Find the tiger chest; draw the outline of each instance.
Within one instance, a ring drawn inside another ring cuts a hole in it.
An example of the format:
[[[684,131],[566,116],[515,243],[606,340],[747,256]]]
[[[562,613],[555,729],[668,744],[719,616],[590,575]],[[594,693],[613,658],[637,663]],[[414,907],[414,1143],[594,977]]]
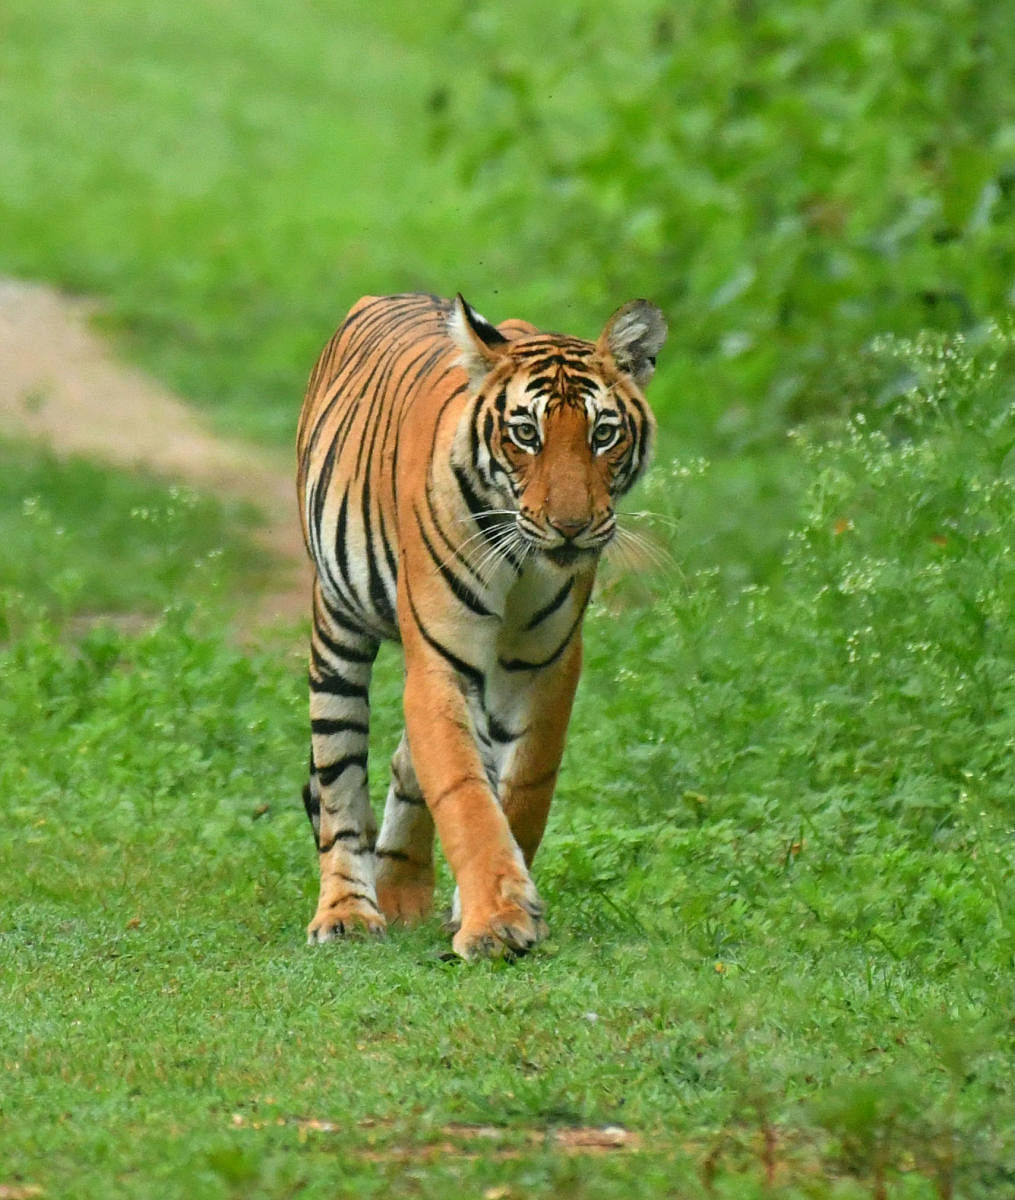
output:
[[[503,613],[489,657],[487,677],[489,706],[494,712],[515,716],[527,707],[527,697],[555,667],[578,636],[592,583],[592,576],[570,575],[537,567],[524,571],[505,597]]]

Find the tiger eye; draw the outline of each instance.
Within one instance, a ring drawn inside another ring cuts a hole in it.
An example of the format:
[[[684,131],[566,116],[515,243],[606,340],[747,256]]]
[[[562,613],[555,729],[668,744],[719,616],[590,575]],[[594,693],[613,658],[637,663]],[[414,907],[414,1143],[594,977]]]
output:
[[[538,426],[532,421],[523,420],[516,422],[509,426],[509,431],[513,440],[523,448],[531,448],[539,443],[539,433]]]

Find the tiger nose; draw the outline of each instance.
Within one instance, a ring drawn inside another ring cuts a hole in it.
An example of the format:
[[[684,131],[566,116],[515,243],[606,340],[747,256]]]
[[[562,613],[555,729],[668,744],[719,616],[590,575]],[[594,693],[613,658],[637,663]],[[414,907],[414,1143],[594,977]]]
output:
[[[557,518],[548,518],[548,522],[552,528],[566,538],[572,540],[587,528],[589,521],[585,518]]]

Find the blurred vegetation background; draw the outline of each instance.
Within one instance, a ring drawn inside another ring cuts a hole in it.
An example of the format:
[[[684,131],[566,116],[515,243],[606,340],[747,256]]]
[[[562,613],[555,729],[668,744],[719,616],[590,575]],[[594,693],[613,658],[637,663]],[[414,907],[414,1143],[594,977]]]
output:
[[[215,413],[223,428],[288,443],[308,368],[326,337],[359,294],[415,289],[465,293],[492,319],[521,314],[547,327],[594,336],[613,307],[636,294],[651,297],[669,314],[672,335],[653,394],[674,450],[688,443],[713,456],[779,441],[788,424],[845,403],[857,350],[875,333],[974,329],[1015,302],[1015,25],[1006,6],[982,0],[687,1],[612,0],[593,6],[436,0],[424,6],[309,0],[280,9],[264,0],[190,0],[177,4],[7,0],[0,14],[0,270],[106,298],[109,324],[129,354]]]

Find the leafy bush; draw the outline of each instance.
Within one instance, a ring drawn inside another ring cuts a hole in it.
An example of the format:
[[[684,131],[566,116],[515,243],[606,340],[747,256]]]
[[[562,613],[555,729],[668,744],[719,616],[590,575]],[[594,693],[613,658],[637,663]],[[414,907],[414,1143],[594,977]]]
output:
[[[1015,28],[1000,7],[967,0],[932,7],[867,0],[695,3],[674,6],[614,3],[531,23],[529,44],[521,44],[518,20],[485,3],[472,6],[459,34],[462,62],[483,64],[484,86],[469,75],[451,84],[437,130],[490,231],[486,268],[510,288],[522,288],[540,264],[528,294],[548,313],[600,312],[634,290],[652,296],[670,315],[674,345],[667,354],[672,403],[707,408],[721,433],[741,438],[779,430],[817,403],[836,402],[840,378],[833,365],[876,333],[969,329],[1012,305],[1015,274],[1015,103],[1007,83],[1015,72]]]
[[[1012,896],[1015,868],[1010,848],[999,856],[1015,756],[1015,631],[1009,618],[1015,578],[1009,533],[1015,524],[1013,335],[994,327],[976,345],[961,336],[879,341],[867,362],[873,396],[835,440],[798,433],[811,481],[803,522],[791,537],[780,580],[771,588],[748,587],[731,603],[702,575],[682,594],[624,622],[593,621],[589,656],[598,713],[579,706],[572,786],[600,797],[592,825],[601,825],[603,805],[628,827],[619,842],[602,835],[601,856],[589,849],[587,824],[576,807],[576,853],[594,856],[593,884],[639,891],[646,878],[668,877],[677,911],[685,900],[680,862],[691,852],[714,858],[717,895],[769,894],[793,876],[816,911],[826,872],[856,871],[856,906],[844,925],[859,939],[901,937],[911,946],[934,942],[944,968],[970,952],[970,939],[995,946],[1009,965],[1015,952]],[[890,879],[866,872],[875,849],[900,857]],[[608,747],[582,735],[605,724],[612,731]],[[605,764],[620,748],[625,772],[611,772]]]

